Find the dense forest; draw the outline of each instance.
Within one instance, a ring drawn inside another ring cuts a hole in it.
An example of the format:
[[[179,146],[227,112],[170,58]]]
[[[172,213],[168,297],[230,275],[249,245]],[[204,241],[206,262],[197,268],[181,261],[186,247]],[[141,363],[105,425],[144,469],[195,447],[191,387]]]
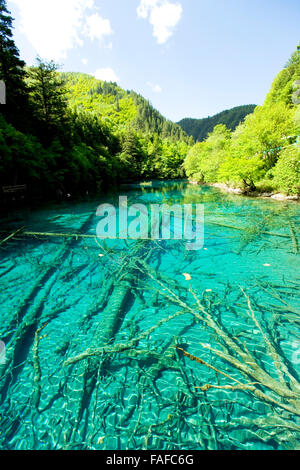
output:
[[[112,128],[121,128],[130,124],[132,128],[138,132],[147,133],[156,133],[163,139],[168,139],[173,142],[180,140],[193,144],[193,139],[189,138],[179,125],[167,120],[153,107],[149,101],[133,91],[126,91],[119,87],[116,83],[100,81],[89,75],[80,73],[62,73],[60,76],[64,83],[67,94],[69,105],[74,109],[91,112],[105,118],[106,122],[109,122]]]
[[[194,139],[182,130],[180,126],[167,120],[144,98],[132,91],[125,91],[115,83],[106,83],[86,74],[74,73],[60,73],[54,61],[46,62],[38,58],[34,67],[26,67],[13,40],[13,20],[7,9],[5,0],[0,0],[0,79],[6,83],[7,102],[0,109],[0,199],[5,198],[5,189],[11,186],[24,185],[30,198],[47,199],[98,192],[113,187],[124,181],[183,178],[187,175],[191,179],[204,183],[223,182],[249,190],[277,190],[291,194],[299,194],[300,149],[299,145],[300,123],[299,88],[300,80],[300,46],[275,80],[263,106],[257,107],[235,128],[236,123],[242,119],[242,115],[251,111],[251,107],[236,108],[212,118],[211,124],[218,122],[204,142],[194,144]],[[227,123],[219,123],[221,116]]]
[[[252,113],[256,107],[256,105],[243,105],[227,110],[221,112],[213,116],[201,119],[197,119],[187,118],[180,120],[178,123],[187,135],[192,136],[196,142],[200,142],[205,140],[208,136],[209,133],[213,131],[214,127],[219,124],[223,124],[232,131],[244,120],[247,115]]]
[[[176,178],[184,176],[183,163],[188,151],[193,143],[193,139],[187,136],[178,125],[166,120],[152,107],[150,103],[132,91],[124,91],[114,83],[106,83],[87,75],[75,73],[60,73],[54,62],[46,62],[38,58],[35,67],[26,67],[14,42],[12,33],[13,21],[7,9],[5,0],[0,0],[0,79],[6,83],[7,105],[1,106],[0,119],[0,185],[2,189],[9,186],[26,185],[27,193],[31,197],[48,199],[59,196],[84,194],[107,189],[123,181],[154,178]]]
[[[275,191],[295,195],[300,194],[300,46],[298,46],[284,68],[277,76],[274,81],[263,105],[256,107],[254,112],[246,117],[244,121],[232,132],[223,124],[217,125],[204,142],[196,143],[194,147],[190,150],[184,165],[188,177],[198,182],[209,183],[219,182],[242,188],[246,191],[274,192]]]

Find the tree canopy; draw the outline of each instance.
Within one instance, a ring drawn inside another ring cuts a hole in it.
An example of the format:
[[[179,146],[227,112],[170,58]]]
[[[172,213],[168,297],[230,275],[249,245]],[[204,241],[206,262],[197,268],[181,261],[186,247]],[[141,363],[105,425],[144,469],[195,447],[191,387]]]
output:
[[[204,141],[213,130],[216,125],[220,124],[224,124],[229,129],[233,131],[244,120],[247,115],[252,113],[257,105],[243,105],[227,110],[221,112],[213,116],[201,119],[186,118],[182,120],[178,123],[182,128],[188,135],[193,137],[196,142]]]
[[[6,105],[2,107],[1,111],[9,121],[19,126],[24,125],[23,119],[20,117],[28,111],[28,92],[25,80],[25,76],[26,74],[24,68],[25,64],[20,58],[19,52],[13,39],[13,34],[12,30],[13,26],[13,21],[7,8],[5,0],[0,0],[0,80],[4,80],[6,87]]]
[[[38,58],[35,66],[26,68],[12,37],[13,20],[7,9],[5,0],[0,0],[0,79],[5,81],[7,89],[7,104],[0,106],[0,187],[11,185],[27,185],[29,194],[36,197],[51,198],[58,194],[69,194],[76,195],[99,191],[128,180],[177,178],[188,177],[205,183],[224,182],[240,186],[246,189],[263,188],[264,185],[294,194],[299,192],[299,146],[300,124],[299,98],[300,80],[300,48],[293,54],[283,70],[276,77],[264,104],[253,111],[254,106],[238,107],[215,116],[205,130],[205,141],[194,144],[194,138],[186,134],[181,126],[166,119],[145,99],[134,91],[124,90],[115,83],[107,83],[85,74],[75,73],[61,73],[53,61],[48,62]]]
[[[221,182],[240,187],[246,191],[258,189],[262,191],[266,189],[284,192],[288,194],[300,194],[299,157],[300,135],[299,103],[295,99],[295,92],[300,86],[300,50],[299,46],[285,67],[275,79],[263,105],[255,108],[254,112],[250,114],[231,132],[224,126],[217,125],[204,142],[198,143],[190,150],[185,161],[184,166],[189,178],[199,181],[212,183]]]
[[[69,194],[76,195],[99,191],[113,186],[123,181],[153,178],[174,178],[183,176],[182,166],[192,140],[182,131],[181,127],[165,119],[147,100],[132,91],[125,91],[116,84],[98,80],[91,76],[77,73],[60,73],[56,64],[37,58],[35,66],[27,68],[20,58],[12,34],[13,21],[7,9],[5,0],[0,0],[0,79],[6,82],[8,103],[0,108],[0,187],[12,185],[27,185],[30,195],[49,199],[59,194]]]

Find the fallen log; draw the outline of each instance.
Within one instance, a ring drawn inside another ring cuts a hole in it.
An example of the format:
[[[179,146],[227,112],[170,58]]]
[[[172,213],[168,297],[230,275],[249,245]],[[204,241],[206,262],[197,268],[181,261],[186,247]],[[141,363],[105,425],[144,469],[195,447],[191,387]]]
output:
[[[13,238],[17,235],[23,231],[24,227],[22,227],[20,228],[14,232],[9,235],[9,236],[4,239],[0,241],[0,246],[7,242],[9,240]]]
[[[91,343],[91,349],[96,349],[100,350],[104,347],[110,346],[126,314],[126,307],[132,294],[132,290],[140,274],[137,269],[135,259],[143,256],[147,257],[150,253],[147,249],[148,244],[146,239],[136,243],[131,251],[130,250],[119,268],[113,284],[114,284],[106,307],[103,312],[102,320],[99,323],[94,333]],[[70,440],[74,441],[84,414],[89,405],[97,382],[97,378],[101,372],[106,359],[102,354],[98,355],[86,356],[87,361],[80,361],[79,368],[76,372],[76,376],[80,378],[81,395],[77,399],[78,407],[76,415],[76,425],[72,429]],[[73,364],[78,361],[71,362],[66,361],[68,365]],[[86,438],[82,435],[82,439]]]
[[[295,229],[291,221],[289,221],[289,225],[290,229],[291,237],[293,245],[294,251],[295,254],[299,254],[299,246],[298,241],[296,235]]]
[[[40,334],[44,329],[48,323],[47,323],[36,331],[35,336],[33,350],[33,361],[34,377],[33,382],[34,386],[34,390],[31,401],[34,408],[38,411],[39,407],[40,400],[41,394],[41,382],[42,372],[40,364],[39,353],[39,344],[41,339]]]
[[[208,221],[209,226],[210,225],[214,225],[222,227],[227,228],[234,230],[243,231],[247,231],[248,229],[248,227],[241,227],[233,226],[225,224],[218,223],[216,222]],[[268,231],[262,231],[259,233],[266,235],[275,237],[290,238],[290,236],[288,235],[270,232]]]
[[[29,294],[22,303],[16,316],[18,321],[18,325],[14,333],[11,341],[7,348],[6,365],[0,366],[3,371],[0,382],[0,403],[4,401],[9,385],[15,381],[22,368],[16,366],[18,363],[18,356],[27,354],[34,339],[35,332],[38,326],[39,321],[43,308],[45,296],[47,298],[56,281],[57,265],[63,263],[69,254],[70,250],[74,244],[74,240],[69,240],[56,254],[55,259],[43,274],[39,276],[35,285]],[[89,226],[90,222],[93,218],[95,214],[91,214],[87,220],[82,224],[81,231]],[[28,308],[28,304],[36,300],[34,307]],[[26,352],[24,350],[24,344],[28,344]]]

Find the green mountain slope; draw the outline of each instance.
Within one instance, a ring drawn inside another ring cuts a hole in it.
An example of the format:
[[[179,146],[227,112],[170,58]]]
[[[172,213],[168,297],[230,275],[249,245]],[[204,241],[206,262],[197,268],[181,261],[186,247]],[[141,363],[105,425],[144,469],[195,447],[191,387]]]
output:
[[[149,133],[156,132],[160,137],[169,139],[173,141],[185,140],[186,142],[190,140],[186,134],[179,125],[172,122],[163,117],[146,99],[133,91],[126,91],[121,88],[115,83],[98,80],[92,76],[86,74],[76,73],[62,73],[61,76],[65,82],[65,87],[68,93],[69,105],[79,111],[93,112],[112,125],[112,127],[119,128],[130,126],[137,131]]]
[[[196,141],[200,142],[206,139],[209,133],[213,131],[214,127],[219,124],[224,124],[229,129],[233,131],[244,119],[247,115],[252,113],[257,105],[243,105],[222,112],[210,117],[199,119],[185,118],[178,122],[181,127],[188,135],[192,136]]]

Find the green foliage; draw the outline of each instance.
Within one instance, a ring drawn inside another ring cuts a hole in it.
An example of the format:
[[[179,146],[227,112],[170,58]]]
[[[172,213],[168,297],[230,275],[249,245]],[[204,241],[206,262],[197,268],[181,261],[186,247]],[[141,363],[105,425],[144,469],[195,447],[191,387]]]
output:
[[[225,125],[220,124],[216,126],[205,142],[198,143],[192,148],[188,154],[184,165],[186,170],[187,175],[197,181],[209,183],[217,181],[219,168],[226,157],[228,147],[230,143],[230,132]]]
[[[5,185],[14,185],[27,183],[35,185],[39,181],[41,174],[45,169],[45,159],[44,150],[40,143],[32,136],[24,134],[18,131],[11,125],[6,122],[4,118],[0,116],[0,153],[1,157],[0,162],[0,184]]]
[[[219,124],[223,124],[229,129],[233,131],[244,119],[247,115],[253,112],[256,106],[257,105],[245,105],[226,110],[214,116],[202,119],[196,119],[186,118],[182,120],[178,123],[186,133],[194,138],[198,142],[204,141],[213,130],[215,126]]]
[[[286,67],[275,79],[263,106],[256,107],[253,113],[246,116],[244,122],[238,125],[231,135],[221,126],[217,126],[204,142],[198,143],[190,150],[184,164],[188,176],[198,181],[210,183],[219,181],[238,186],[248,191],[254,190],[258,187],[262,190],[266,187],[270,190],[281,190],[293,194],[299,193],[299,154],[294,144],[299,143],[300,125],[299,104],[297,104],[298,90],[300,86],[300,46],[292,56]]]
[[[272,171],[271,174],[273,178],[273,182],[277,187],[282,192],[294,195],[300,194],[300,146],[292,146],[285,149],[281,152],[280,157],[276,165]]]
[[[137,118],[133,121],[133,125],[138,131],[145,132],[154,132],[163,138],[167,138],[172,141],[176,141],[181,140],[188,142],[189,140],[186,134],[179,125],[165,119],[157,110],[153,108],[149,101],[146,101],[142,96],[135,93],[136,92],[131,91],[129,95],[133,100],[137,108]]]
[[[182,165],[187,153],[189,140],[180,127],[163,118],[150,104],[139,95],[122,90],[117,84],[100,81],[88,75],[72,73],[59,73],[54,62],[44,62],[37,58],[37,66],[26,69],[12,39],[12,20],[7,11],[5,1],[0,0],[0,78],[11,81],[14,85],[14,90],[10,90],[10,107],[0,107],[5,117],[0,116],[0,186],[26,184],[30,194],[48,198],[60,194],[83,194],[87,192],[96,192],[125,180],[137,180],[141,178],[175,178],[183,175]],[[22,107],[24,99],[28,105],[26,109]]]
[[[27,126],[21,118],[22,114],[28,112],[28,101],[27,90],[25,82],[25,74],[24,67],[25,63],[20,59],[18,50],[12,38],[13,37],[12,28],[12,18],[7,9],[5,0],[0,0],[0,80],[4,81],[6,85],[6,105],[1,107],[1,112],[5,118],[16,125],[26,128]]]
[[[300,42],[297,47],[296,51],[293,52],[291,56],[286,65],[286,68],[290,68],[291,66],[298,65],[300,62]]]
[[[126,129],[129,125],[134,128],[137,132],[144,133],[156,133],[163,138],[167,138],[172,141],[183,140],[188,143],[189,139],[180,126],[170,121],[168,121],[146,100],[140,95],[132,91],[125,91],[116,84],[101,81],[89,75],[77,73],[64,73],[60,75],[65,82],[68,93],[68,100],[71,108],[95,113],[108,121],[114,130]]]
[[[246,190],[255,190],[256,188],[255,182],[259,181],[265,173],[264,167],[264,163],[259,157],[255,157],[248,159],[244,158],[230,157],[229,155],[220,167],[218,173],[218,180],[222,182],[230,183],[236,184]]]
[[[144,155],[141,143],[139,139],[138,135],[132,128],[128,128],[126,132],[122,135],[121,140],[121,152],[119,158],[122,163],[127,169],[126,176],[133,178],[140,174],[141,174],[141,166]]]
[[[81,194],[98,191],[126,180],[177,178],[188,177],[204,182],[225,181],[252,190],[263,177],[275,187],[293,194],[299,192],[299,147],[292,147],[300,133],[299,106],[297,102],[300,72],[299,48],[292,56],[286,67],[276,78],[264,105],[255,109],[242,123],[235,127],[254,107],[242,107],[227,111],[211,119],[205,131],[206,141],[194,145],[193,137],[188,137],[180,126],[165,119],[147,100],[132,91],[125,91],[116,84],[100,81],[88,75],[77,73],[58,73],[56,64],[37,60],[37,66],[26,69],[12,38],[12,20],[7,10],[5,0],[0,0],[0,79],[4,79],[8,85],[8,106],[1,106],[0,125],[0,186],[27,184],[30,194],[48,198],[56,194]]]
[[[235,156],[248,159],[258,155],[265,163],[266,170],[272,168],[277,161],[281,148],[290,142],[288,137],[297,135],[297,128],[293,119],[295,111],[281,102],[277,102],[270,105],[266,104],[255,109],[254,113],[246,117],[245,122],[238,127],[232,136],[231,152]]]
[[[296,51],[292,55],[285,67],[276,77],[266,98],[265,105],[281,102],[289,106],[293,106],[293,96],[295,92],[294,85],[295,81],[300,80],[300,46],[298,46]]]
[[[293,119],[297,132],[300,132],[300,106],[298,106],[294,114]]]
[[[28,71],[28,83],[30,90],[30,100],[33,111],[33,116],[36,122],[35,126],[43,142],[47,144],[51,142],[56,137],[60,136],[61,138],[65,137],[65,133],[67,125],[67,106],[66,93],[64,89],[64,84],[57,72],[57,65],[53,62],[43,62],[38,58],[36,67],[31,67]]]
[[[114,83],[109,83],[98,80],[90,75],[78,73],[61,73],[61,78],[65,83],[65,87],[67,91],[67,97],[69,105],[73,110],[82,111],[93,113],[100,117],[104,118],[115,130],[121,127],[125,127],[136,119],[137,115],[137,110],[132,98],[123,90]]]

